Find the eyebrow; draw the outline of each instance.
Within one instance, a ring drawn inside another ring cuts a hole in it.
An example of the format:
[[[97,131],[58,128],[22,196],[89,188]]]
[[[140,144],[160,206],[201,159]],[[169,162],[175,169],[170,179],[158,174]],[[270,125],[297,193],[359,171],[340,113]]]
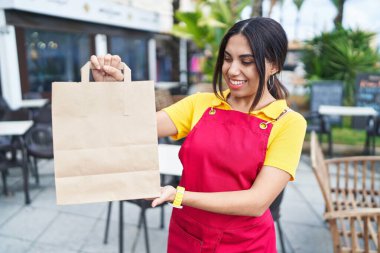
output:
[[[242,54],[244,55],[239,55],[239,58],[250,58],[248,57],[254,58],[254,55],[252,54]],[[226,55],[231,56],[231,54],[226,51],[225,50],[225,54],[228,54]]]

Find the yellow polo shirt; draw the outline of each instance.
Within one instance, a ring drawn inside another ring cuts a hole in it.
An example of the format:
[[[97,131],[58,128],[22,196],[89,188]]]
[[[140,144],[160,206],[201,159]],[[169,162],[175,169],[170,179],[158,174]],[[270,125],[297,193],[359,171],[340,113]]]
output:
[[[288,172],[291,176],[291,181],[295,179],[295,173],[298,166],[305,134],[306,130],[306,122],[302,115],[293,111],[289,111],[278,120],[273,123],[273,127],[268,141],[267,152],[264,165],[275,167]],[[180,139],[187,136],[200,119],[207,108],[213,107],[218,109],[231,110],[231,106],[226,102],[219,99],[212,93],[198,93],[187,97],[163,110],[167,113],[175,125],[178,131],[177,135],[173,136],[174,139]],[[278,100],[259,110],[251,112],[251,114],[266,121],[275,119],[288,107],[285,100]],[[223,93],[227,96],[228,90]]]

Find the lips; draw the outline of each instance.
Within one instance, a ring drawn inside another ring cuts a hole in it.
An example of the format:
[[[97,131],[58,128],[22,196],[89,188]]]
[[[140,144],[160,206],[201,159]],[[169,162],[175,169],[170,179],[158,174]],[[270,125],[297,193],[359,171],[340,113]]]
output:
[[[228,83],[231,89],[238,89],[244,85],[247,81],[245,80],[232,80],[230,79]]]

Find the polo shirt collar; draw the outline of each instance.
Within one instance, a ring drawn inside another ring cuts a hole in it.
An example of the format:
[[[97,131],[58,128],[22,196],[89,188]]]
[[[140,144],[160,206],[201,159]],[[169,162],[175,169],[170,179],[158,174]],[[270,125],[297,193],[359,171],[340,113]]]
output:
[[[219,98],[215,96],[211,103],[212,106],[215,107],[219,106],[223,104],[227,105],[229,106],[227,102],[222,100]],[[221,93],[223,94],[226,99],[229,93],[230,93],[229,89],[225,90]]]
[[[256,115],[261,114],[261,113],[266,115],[266,116],[270,118],[275,119],[288,107],[286,101],[287,100],[282,99],[281,100],[277,100],[273,102],[261,109],[256,111],[252,111],[251,114]],[[214,107],[221,106],[219,105],[225,104],[229,106],[228,103],[222,100],[217,97],[216,97],[212,100],[211,105]],[[227,90],[226,90],[222,92],[225,98],[226,97],[227,97],[230,92],[228,88]]]
[[[276,100],[263,108],[259,110],[251,112],[251,114],[256,115],[260,113],[262,113],[266,115],[268,117],[274,119],[278,118],[283,111],[288,107],[286,101],[287,100],[282,99],[280,100]]]

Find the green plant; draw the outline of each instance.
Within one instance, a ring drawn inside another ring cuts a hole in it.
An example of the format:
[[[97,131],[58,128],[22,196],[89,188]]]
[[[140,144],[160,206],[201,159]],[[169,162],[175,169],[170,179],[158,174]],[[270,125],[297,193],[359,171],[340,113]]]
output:
[[[331,32],[322,34],[306,42],[306,48],[302,59],[305,65],[308,79],[338,80],[342,80],[345,85],[344,90],[345,94],[344,103],[347,105],[354,105],[355,79],[357,74],[361,72],[371,72],[376,70],[376,65],[380,58],[378,51],[370,47],[370,42],[375,34],[373,33],[357,30],[339,28]]]
[[[197,0],[194,12],[186,12],[176,11],[175,16],[179,23],[173,26],[172,34],[179,37],[188,39],[193,41],[200,50],[203,50],[206,59],[203,64],[202,69],[204,76],[204,81],[209,82],[212,80],[214,66],[218,52],[220,42],[228,28],[234,24],[240,17],[242,11],[252,0]]]

